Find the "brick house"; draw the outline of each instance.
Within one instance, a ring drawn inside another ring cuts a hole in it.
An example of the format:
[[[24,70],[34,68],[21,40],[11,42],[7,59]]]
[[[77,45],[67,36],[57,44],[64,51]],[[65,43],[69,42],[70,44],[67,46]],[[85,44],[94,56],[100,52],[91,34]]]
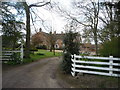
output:
[[[50,49],[51,45],[50,43],[53,41],[54,43],[55,49],[63,49],[64,45],[63,40],[65,36],[65,33],[62,32],[59,34],[55,32],[51,33],[47,33],[40,30],[39,32],[33,35],[32,34],[31,40],[31,44],[34,40],[35,41],[39,42],[34,46],[43,45],[47,46],[47,49]],[[82,43],[80,46],[80,53],[88,53],[92,55],[95,55],[95,45],[94,45],[90,43]],[[77,36],[77,42],[78,40],[81,44],[81,40],[82,41],[80,36],[81,35]],[[52,39],[51,37],[52,34]]]
[[[84,43],[80,45],[80,53],[85,53],[91,55],[95,55],[96,54],[95,51],[96,53],[95,45],[90,43]]]
[[[48,39],[49,37],[48,33],[46,33],[41,31],[39,32],[38,32],[33,35],[32,34],[31,40],[31,44],[36,47],[42,45],[48,46],[46,47],[49,48],[49,43]]]
[[[54,31],[54,35],[56,39],[55,42],[55,48],[58,49],[63,49],[64,45],[63,40],[65,35],[62,31],[60,34],[58,34],[55,32]]]
[[[63,40],[65,35],[62,31],[61,34],[57,34],[56,32],[52,33],[51,32],[49,33],[44,32],[40,30],[40,31],[33,35],[32,34],[31,40],[31,44],[36,43],[38,44],[34,45],[35,47],[40,45],[44,45],[47,46],[47,49],[50,49],[51,43],[52,41],[54,43],[55,49],[62,49],[64,45],[63,42]],[[36,42],[35,43],[35,41],[36,41]]]

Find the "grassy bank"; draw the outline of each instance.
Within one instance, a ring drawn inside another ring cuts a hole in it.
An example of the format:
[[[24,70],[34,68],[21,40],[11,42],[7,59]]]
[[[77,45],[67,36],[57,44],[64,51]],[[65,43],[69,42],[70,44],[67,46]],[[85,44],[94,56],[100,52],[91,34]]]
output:
[[[35,61],[45,58],[53,57],[57,57],[62,55],[62,53],[60,52],[55,52],[55,56],[54,53],[49,51],[50,50],[38,50],[38,51],[33,53],[33,54],[30,55],[31,58],[29,59],[24,59],[23,62],[24,63]]]
[[[120,78],[114,77],[105,76],[99,75],[85,74],[82,75],[78,77],[74,77],[70,74],[66,74],[62,71],[60,65],[57,69],[57,76],[55,76],[61,80],[63,80],[70,85],[71,88],[118,88],[119,86],[119,82]]]

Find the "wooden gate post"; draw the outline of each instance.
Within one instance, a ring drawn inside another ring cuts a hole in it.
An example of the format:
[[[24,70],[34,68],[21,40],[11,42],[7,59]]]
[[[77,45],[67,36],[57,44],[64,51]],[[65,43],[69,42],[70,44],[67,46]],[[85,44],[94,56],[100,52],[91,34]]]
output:
[[[74,54],[74,60],[73,58],[74,61],[73,66],[74,64],[73,71],[73,76],[75,76],[75,63],[76,57],[75,59],[76,54]]]
[[[112,68],[113,70],[113,64],[112,66],[113,62],[113,56],[109,56],[110,59],[109,62],[110,63],[109,68],[109,70],[110,68],[109,73],[111,77],[113,73]]]
[[[21,44],[21,58],[22,60],[20,61],[23,61],[23,44]]]

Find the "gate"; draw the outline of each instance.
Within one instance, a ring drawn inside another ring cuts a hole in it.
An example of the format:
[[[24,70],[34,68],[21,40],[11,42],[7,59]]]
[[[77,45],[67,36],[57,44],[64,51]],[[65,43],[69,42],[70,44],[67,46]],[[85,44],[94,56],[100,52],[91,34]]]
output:
[[[12,60],[11,56],[15,53],[20,53],[20,57],[22,62],[23,60],[23,45],[21,45],[18,49],[20,50],[11,50],[7,51],[9,50],[4,50],[2,51],[2,55],[0,55],[0,61],[8,61]]]

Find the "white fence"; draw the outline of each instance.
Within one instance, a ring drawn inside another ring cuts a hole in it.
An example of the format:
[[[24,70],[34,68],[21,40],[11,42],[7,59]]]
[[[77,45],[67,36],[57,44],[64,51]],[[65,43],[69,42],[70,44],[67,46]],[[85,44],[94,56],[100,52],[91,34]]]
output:
[[[2,51],[2,57],[1,55],[0,57],[1,57],[0,60],[1,61],[7,61],[12,59],[10,58],[13,53],[20,53],[20,57],[22,62],[23,60],[23,46],[22,44],[19,48],[19,50],[13,50],[9,51],[5,50]]]
[[[71,59],[73,63],[72,66],[72,73],[71,71],[72,76],[75,76],[76,74],[76,72],[84,73],[95,74],[102,75],[111,76],[120,77],[120,58],[113,58],[113,56],[107,57],[100,57],[84,56],[72,55],[72,59]]]

